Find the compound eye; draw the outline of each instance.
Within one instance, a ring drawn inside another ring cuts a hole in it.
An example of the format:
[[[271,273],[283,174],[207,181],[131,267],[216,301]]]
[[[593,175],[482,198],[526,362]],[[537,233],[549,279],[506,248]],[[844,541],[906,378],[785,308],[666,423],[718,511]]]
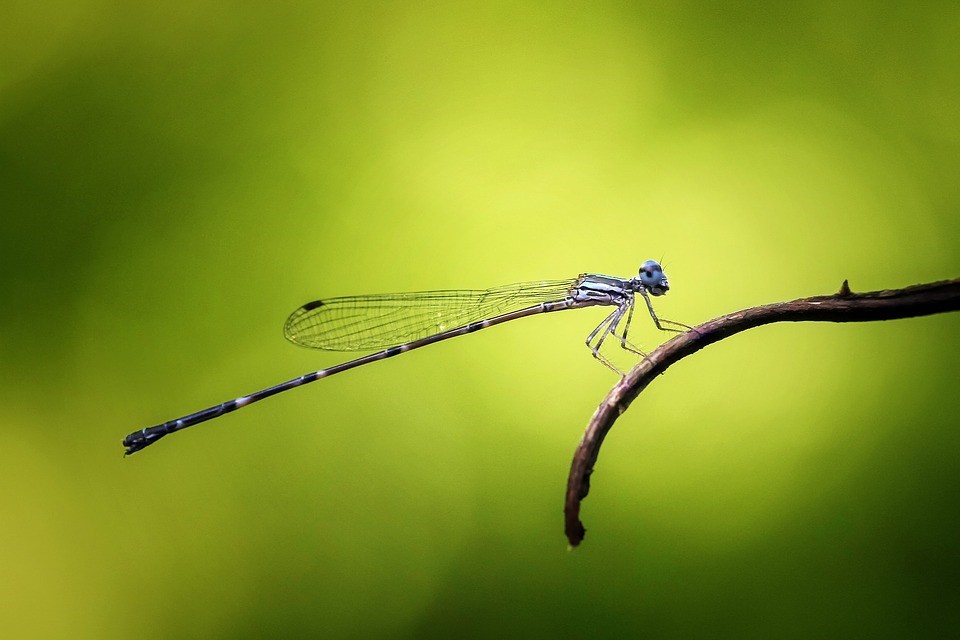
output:
[[[649,277],[655,277],[655,275],[662,272],[660,265],[656,262],[651,260],[647,260],[641,267],[641,275],[645,275]]]

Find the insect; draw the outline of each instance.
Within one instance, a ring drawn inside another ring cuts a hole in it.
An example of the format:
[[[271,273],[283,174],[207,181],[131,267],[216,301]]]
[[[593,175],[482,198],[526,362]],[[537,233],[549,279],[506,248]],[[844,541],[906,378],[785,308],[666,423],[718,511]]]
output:
[[[615,308],[588,336],[586,342],[594,357],[618,374],[623,375],[599,350],[606,339],[612,336],[624,349],[644,357],[643,352],[627,340],[635,306],[636,293],[641,295],[657,328],[666,331],[680,331],[688,325],[658,318],[651,303],[651,296],[663,296],[669,289],[668,280],[659,262],[648,260],[642,264],[637,276],[625,278],[596,274],[582,274],[575,279],[520,283],[483,290],[441,290],[407,293],[352,296],[319,300],[305,304],[290,315],[284,326],[284,334],[292,343],[311,348],[336,351],[381,350],[374,353],[301,376],[276,385],[164,423],[132,432],[123,441],[126,456],[139,451],[166,435],[223,415],[268,397],[335,374],[441,341],[513,320],[543,313],[601,305]]]

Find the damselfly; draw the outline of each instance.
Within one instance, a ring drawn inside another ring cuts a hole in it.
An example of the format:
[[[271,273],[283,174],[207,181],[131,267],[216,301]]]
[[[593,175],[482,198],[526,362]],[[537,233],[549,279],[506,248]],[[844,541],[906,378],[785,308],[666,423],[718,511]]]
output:
[[[659,263],[649,259],[641,267],[638,275],[628,279],[596,274],[583,274],[572,280],[520,283],[484,290],[443,290],[411,293],[352,296],[313,301],[296,310],[285,323],[284,334],[292,343],[311,348],[336,351],[383,350],[293,379],[257,392],[158,425],[133,432],[123,440],[127,455],[137,452],[169,434],[217,417],[276,394],[359,366],[391,357],[421,347],[519,318],[555,311],[601,305],[616,307],[587,337],[586,344],[595,358],[617,373],[623,375],[599,350],[610,335],[625,349],[641,356],[646,355],[627,339],[634,310],[635,294],[641,294],[656,328],[666,331],[679,331],[687,325],[657,318],[649,296],[662,296],[669,290],[668,280]]]

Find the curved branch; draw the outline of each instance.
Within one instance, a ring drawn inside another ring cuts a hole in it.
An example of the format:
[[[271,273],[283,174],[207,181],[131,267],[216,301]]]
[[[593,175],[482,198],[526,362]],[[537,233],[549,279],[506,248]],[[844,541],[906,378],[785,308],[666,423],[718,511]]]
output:
[[[567,484],[565,507],[565,531],[571,547],[578,546],[586,533],[579,517],[580,503],[588,495],[590,477],[604,439],[616,420],[654,379],[677,361],[713,343],[748,329],[775,322],[794,321],[860,322],[913,317],[960,310],[960,278],[953,280],[917,285],[902,289],[853,294],[845,280],[837,294],[813,297],[749,308],[711,320],[675,337],[655,350],[634,367],[610,392],[594,413],[574,456]]]

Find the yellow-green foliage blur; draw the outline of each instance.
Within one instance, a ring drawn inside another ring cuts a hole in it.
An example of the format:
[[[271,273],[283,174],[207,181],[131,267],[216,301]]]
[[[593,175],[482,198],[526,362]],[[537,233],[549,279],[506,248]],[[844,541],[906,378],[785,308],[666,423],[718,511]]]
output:
[[[582,513],[589,532],[581,549],[567,552],[561,506],[569,463],[588,417],[617,378],[591,358],[582,341],[605,313],[594,308],[518,321],[308,385],[174,436],[124,460],[123,435],[353,357],[292,347],[281,336],[282,321],[299,305],[319,297],[422,289],[473,288],[594,272],[631,276],[645,259],[662,259],[673,288],[657,305],[661,316],[692,324],[747,306],[836,291],[845,278],[857,292],[960,277],[960,6],[892,3],[527,3],[99,2],[7,3],[0,27],[0,635],[6,638],[753,638],[946,637],[960,632],[960,315],[881,323],[776,325],[749,331],[680,362],[645,392],[608,436]],[[648,349],[667,339],[640,312],[630,335]]]

